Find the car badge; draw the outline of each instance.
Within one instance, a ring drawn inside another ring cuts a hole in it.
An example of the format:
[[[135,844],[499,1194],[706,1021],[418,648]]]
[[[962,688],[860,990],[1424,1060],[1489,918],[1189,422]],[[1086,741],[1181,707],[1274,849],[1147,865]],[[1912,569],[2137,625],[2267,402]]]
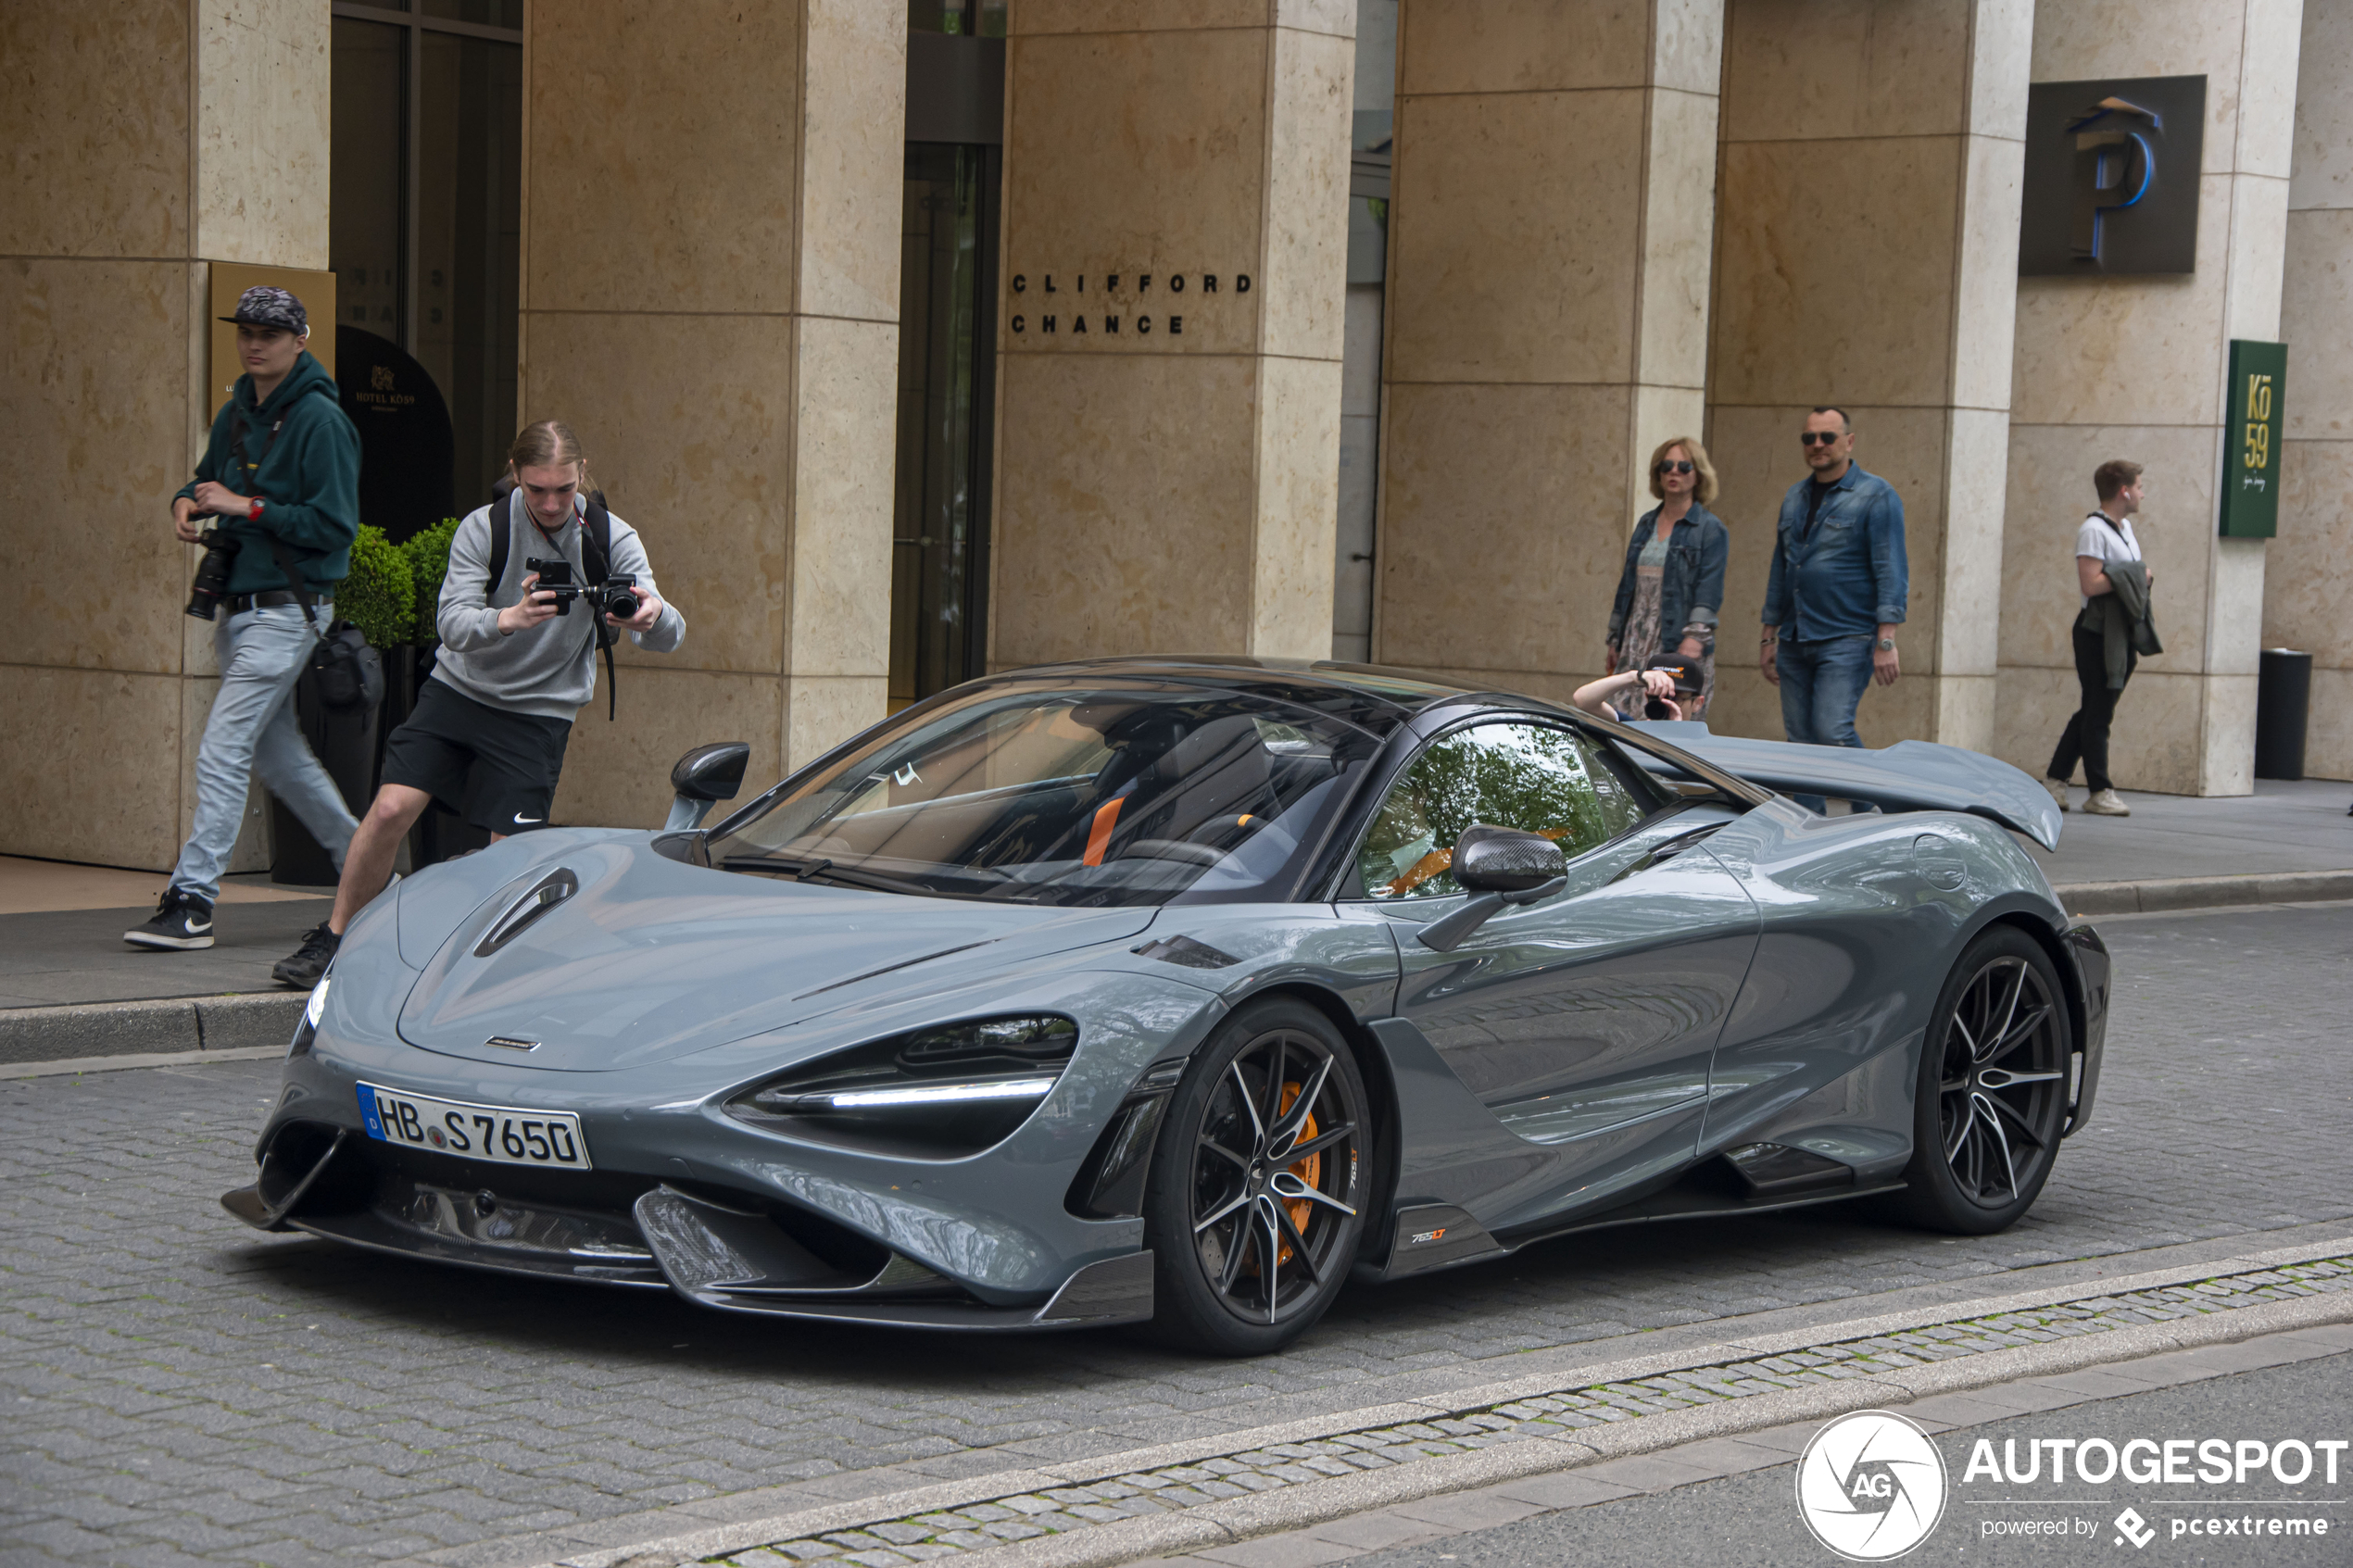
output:
[[[492,1036],[485,1041],[486,1046],[528,1052],[538,1048],[539,1041],[502,1036]]]

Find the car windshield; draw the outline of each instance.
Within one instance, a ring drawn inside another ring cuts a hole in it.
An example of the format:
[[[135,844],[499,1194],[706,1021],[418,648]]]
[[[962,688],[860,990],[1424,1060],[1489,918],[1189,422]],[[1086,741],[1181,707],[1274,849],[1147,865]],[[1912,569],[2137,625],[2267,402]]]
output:
[[[1078,906],[1287,899],[1377,744],[1377,736],[1331,715],[1247,693],[1152,683],[1107,681],[1095,686],[993,682],[885,726],[843,758],[771,793],[707,845],[711,864],[733,871],[795,875],[893,891]]]

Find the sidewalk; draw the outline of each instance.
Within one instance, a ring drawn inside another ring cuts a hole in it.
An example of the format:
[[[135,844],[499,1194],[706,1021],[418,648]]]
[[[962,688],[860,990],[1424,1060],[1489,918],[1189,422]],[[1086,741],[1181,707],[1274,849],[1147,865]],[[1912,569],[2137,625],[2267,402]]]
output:
[[[2095,916],[2153,909],[2353,897],[2353,885],[2320,873],[2353,873],[2353,783],[2310,780],[2291,782],[2258,780],[2252,797],[2204,798],[2120,791],[2133,814],[2126,819],[2089,816],[2079,809],[2085,792],[2076,788],[2057,852],[2027,846],[2072,911]],[[2301,890],[2278,885],[2280,878],[2300,878],[2316,884]]]
[[[328,910],[326,891],[277,887],[259,875],[232,877],[224,884],[212,949],[187,954],[128,948],[120,935],[146,916],[164,887],[165,874],[0,857],[0,1062],[133,1052],[234,1048],[283,1040],[303,997],[274,984],[269,972]],[[2130,792],[2129,820],[2069,814],[2057,852],[2029,847],[2072,912],[2095,917],[2144,910],[2353,897],[2353,784],[2259,781],[2252,797],[2205,799]]]

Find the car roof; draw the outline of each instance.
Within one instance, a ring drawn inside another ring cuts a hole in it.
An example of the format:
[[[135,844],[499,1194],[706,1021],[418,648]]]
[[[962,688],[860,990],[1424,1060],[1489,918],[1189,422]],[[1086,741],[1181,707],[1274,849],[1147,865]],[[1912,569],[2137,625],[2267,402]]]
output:
[[[1432,707],[1484,696],[1505,705],[1554,706],[1518,695],[1500,693],[1418,670],[1334,661],[1219,655],[1114,657],[1018,668],[988,677],[992,682],[1121,679],[1173,681],[1249,693],[1315,708],[1346,709],[1346,716],[1365,727],[1384,731]]]

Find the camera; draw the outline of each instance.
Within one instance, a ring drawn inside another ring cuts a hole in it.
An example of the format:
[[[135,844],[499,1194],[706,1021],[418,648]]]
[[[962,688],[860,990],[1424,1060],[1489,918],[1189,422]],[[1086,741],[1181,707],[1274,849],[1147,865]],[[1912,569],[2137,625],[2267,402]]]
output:
[[[200,537],[205,549],[192,582],[189,599],[184,612],[187,616],[208,621],[214,621],[220,601],[228,595],[227,583],[242,541],[214,527],[208,527]]]
[[[628,573],[615,573],[596,583],[574,583],[569,560],[525,558],[525,571],[539,574],[533,592],[548,592],[556,595],[556,615],[568,615],[571,601],[575,597],[585,598],[593,612],[626,621],[637,613],[638,602],[633,591],[635,577]]]

